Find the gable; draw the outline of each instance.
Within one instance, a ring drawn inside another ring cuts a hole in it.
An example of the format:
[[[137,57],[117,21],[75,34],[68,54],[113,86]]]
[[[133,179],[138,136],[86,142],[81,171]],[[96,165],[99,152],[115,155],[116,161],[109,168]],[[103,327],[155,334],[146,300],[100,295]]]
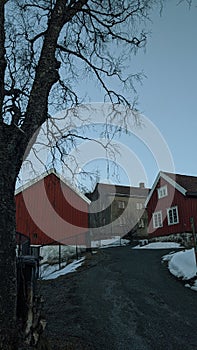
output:
[[[187,192],[187,190],[178,183],[177,184],[176,178],[176,174],[171,174],[171,176],[167,175],[169,174],[165,172],[159,172],[159,173],[148,196],[145,202],[145,206],[147,206],[153,194],[159,186],[158,185],[159,183],[163,178],[164,182],[165,182],[172,186],[174,189],[175,190],[179,191],[182,195],[186,196]]]
[[[169,178],[175,181],[176,181],[177,184],[186,190],[188,196],[189,195],[196,195],[197,197],[197,177],[195,176],[186,175],[176,174],[168,173],[164,173],[164,175],[166,174]]]
[[[59,177],[52,173],[45,176],[24,189],[15,194],[16,206],[16,221],[17,231],[18,231],[29,236],[32,244],[47,244],[56,241],[66,244],[74,244],[77,242],[81,244],[85,244],[85,235],[88,229],[88,203],[72,189],[59,179]]]
[[[32,180],[28,182],[24,185],[20,187],[15,190],[15,195],[19,194],[20,192],[24,191],[29,188],[30,188],[35,184],[48,177],[50,177],[54,176],[58,179],[65,185],[66,185],[68,189],[69,189],[73,192],[79,197],[84,200],[87,204],[90,204],[91,201],[82,193],[75,187],[74,187],[63,177],[54,170],[56,169],[49,169],[48,171],[44,173]]]

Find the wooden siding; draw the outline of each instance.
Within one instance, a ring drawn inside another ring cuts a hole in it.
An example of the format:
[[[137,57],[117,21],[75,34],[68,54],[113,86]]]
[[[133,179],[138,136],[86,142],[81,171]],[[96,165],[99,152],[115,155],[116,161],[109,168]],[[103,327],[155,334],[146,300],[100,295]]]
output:
[[[88,196],[92,201],[90,205],[89,225],[91,233],[91,239],[96,240],[110,238],[115,236],[119,236],[123,237],[129,233],[131,237],[134,233],[139,238],[147,236],[147,214],[144,205],[149,189],[145,188],[130,187],[102,184],[97,184],[94,191],[90,194]],[[143,219],[144,227],[139,227],[138,223],[140,219]],[[124,202],[124,208],[119,207],[119,202]],[[137,203],[142,205],[142,209],[137,209]]]
[[[197,223],[197,198],[194,198],[185,196],[177,190],[175,188],[162,178],[160,178],[152,195],[149,201],[147,206],[148,218],[148,233],[150,237],[160,236],[174,234],[178,233],[191,232],[190,217],[194,217],[195,222]],[[167,209],[176,205],[178,208],[179,223],[177,224],[168,225],[167,214]],[[153,213],[158,211],[162,211],[163,223],[163,227],[155,229],[153,226],[153,222],[152,217]],[[158,199],[157,189],[163,185],[167,185],[168,195],[160,199]]]
[[[15,196],[16,200],[16,230],[26,235],[30,238],[32,244],[50,244],[53,242],[72,245],[79,244],[85,244],[88,227],[88,203],[73,190],[63,182],[54,174],[50,174],[43,179],[33,184]]]

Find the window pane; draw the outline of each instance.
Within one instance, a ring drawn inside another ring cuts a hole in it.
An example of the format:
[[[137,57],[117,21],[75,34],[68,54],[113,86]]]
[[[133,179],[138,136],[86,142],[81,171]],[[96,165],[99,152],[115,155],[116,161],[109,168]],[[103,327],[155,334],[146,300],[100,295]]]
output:
[[[178,209],[177,207],[173,207],[173,208],[168,209],[168,223],[169,225],[173,224],[177,224],[179,222],[178,217]]]
[[[158,213],[158,226],[162,227],[160,226],[162,226],[162,222],[161,213]]]
[[[172,225],[173,221],[172,210],[169,210],[169,220]]]
[[[120,209],[124,209],[125,207],[125,202],[123,201],[118,201],[118,208]]]
[[[158,199],[160,199],[167,196],[167,185],[163,186],[157,189],[158,193]]]
[[[154,228],[162,227],[163,226],[162,219],[162,212],[157,212],[153,214],[153,224]]]
[[[176,223],[178,221],[177,218],[177,211],[175,207],[173,210],[173,214],[174,222]]]

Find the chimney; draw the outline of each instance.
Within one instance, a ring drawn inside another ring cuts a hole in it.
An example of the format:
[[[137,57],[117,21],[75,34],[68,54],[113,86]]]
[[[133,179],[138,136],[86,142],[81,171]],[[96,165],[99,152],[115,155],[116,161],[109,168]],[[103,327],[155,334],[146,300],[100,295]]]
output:
[[[140,188],[143,189],[145,188],[145,184],[142,182],[140,182],[139,185]]]

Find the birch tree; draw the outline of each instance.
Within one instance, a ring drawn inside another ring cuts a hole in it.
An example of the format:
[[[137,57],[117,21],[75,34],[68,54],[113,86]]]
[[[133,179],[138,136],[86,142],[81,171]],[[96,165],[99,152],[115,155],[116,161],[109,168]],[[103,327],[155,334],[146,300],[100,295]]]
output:
[[[16,315],[16,272],[15,241],[15,205],[14,194],[16,181],[21,167],[26,149],[32,137],[39,128],[50,116],[50,108],[57,106],[61,108],[69,107],[80,103],[80,99],[75,88],[78,81],[84,78],[85,74],[91,74],[92,78],[96,79],[104,93],[104,100],[113,103],[121,103],[129,106],[130,101],[122,93],[124,87],[132,93],[135,80],[140,78],[137,74],[126,75],[123,64],[139,49],[145,47],[147,35],[143,28],[150,11],[160,1],[152,0],[25,0],[0,0],[0,6],[0,278],[1,282],[0,305],[0,348],[5,350],[10,349],[17,349],[18,329]],[[119,82],[120,92],[111,89],[110,79],[114,79]],[[111,52],[117,52],[116,56]]]

